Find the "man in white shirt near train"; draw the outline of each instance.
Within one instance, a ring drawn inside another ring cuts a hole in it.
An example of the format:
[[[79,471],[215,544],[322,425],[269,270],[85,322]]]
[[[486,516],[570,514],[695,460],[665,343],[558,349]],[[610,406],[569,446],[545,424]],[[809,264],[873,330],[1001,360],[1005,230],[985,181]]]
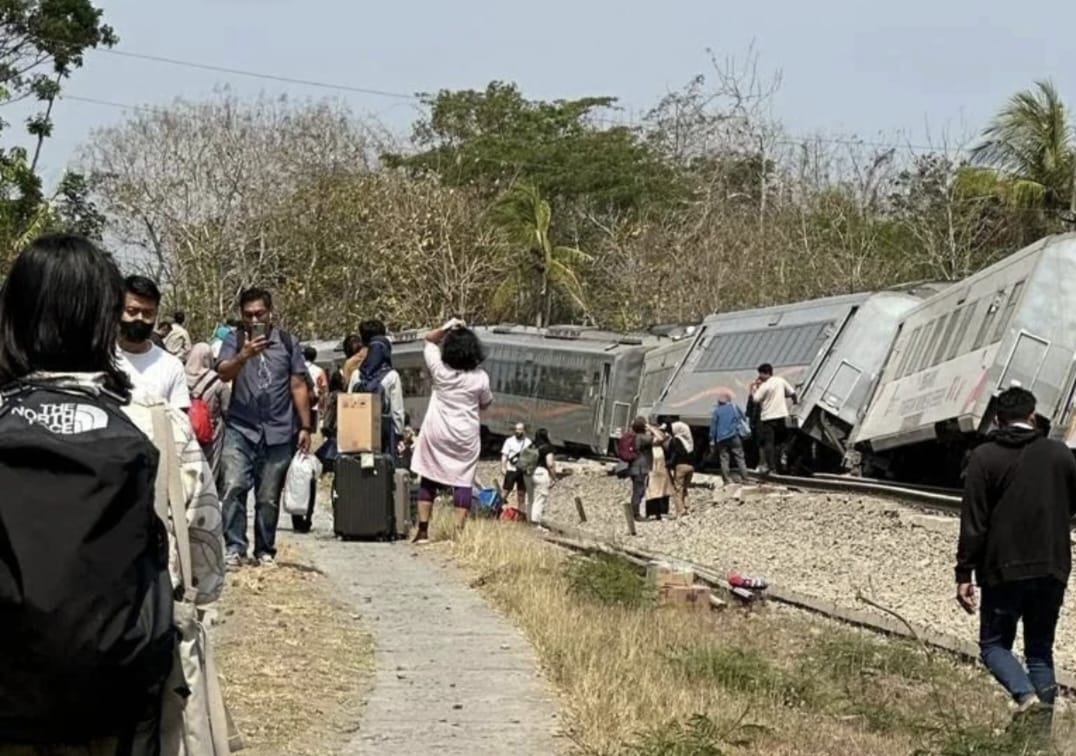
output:
[[[501,452],[502,464],[502,470],[504,474],[503,488],[506,499],[512,490],[516,490],[517,504],[517,509],[522,512],[526,512],[526,480],[523,472],[518,466],[520,453],[532,444],[531,440],[527,437],[524,423],[517,423],[514,430],[514,434],[505,439]]]
[[[779,471],[778,442],[784,439],[787,418],[790,416],[789,400],[796,401],[795,389],[783,378],[774,375],[772,365],[765,363],[758,367],[758,376],[749,389],[754,402],[760,406],[760,440],[762,460],[759,469],[760,474],[775,474]]]

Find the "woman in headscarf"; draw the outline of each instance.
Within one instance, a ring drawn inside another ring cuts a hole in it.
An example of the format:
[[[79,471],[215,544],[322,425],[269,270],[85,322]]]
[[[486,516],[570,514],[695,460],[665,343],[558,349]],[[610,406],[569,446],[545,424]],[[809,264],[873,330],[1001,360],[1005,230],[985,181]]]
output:
[[[185,367],[187,383],[191,400],[201,399],[207,407],[213,426],[212,442],[202,444],[203,452],[210,465],[216,480],[220,471],[220,463],[223,446],[225,426],[224,419],[230,399],[230,386],[224,382],[212,367],[214,360],[210,344],[202,342],[193,346],[188,356]]]
[[[400,376],[392,366],[391,347],[384,324],[376,320],[368,320],[359,325],[359,333],[363,346],[364,359],[351,377],[349,387],[350,393],[378,393],[381,399],[381,419],[382,453],[395,459],[397,454],[397,439],[403,431],[405,412]]]
[[[653,440],[651,452],[651,468],[647,482],[645,511],[644,516],[659,519],[669,513],[669,499],[673,492],[672,482],[668,470],[664,447],[668,439],[666,429],[661,427],[656,419],[651,419],[646,432]]]
[[[666,462],[672,473],[672,481],[674,492],[674,501],[677,517],[683,517],[688,513],[687,500],[688,491],[694,472],[694,443],[690,427],[684,422],[678,421],[671,424],[672,438],[669,443]]]

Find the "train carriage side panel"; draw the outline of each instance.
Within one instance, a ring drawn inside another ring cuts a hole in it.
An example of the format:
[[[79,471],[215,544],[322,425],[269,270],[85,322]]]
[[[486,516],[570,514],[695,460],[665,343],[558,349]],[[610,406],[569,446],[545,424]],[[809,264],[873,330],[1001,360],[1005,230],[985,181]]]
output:
[[[984,429],[992,399],[999,389],[1015,381],[1042,395],[1047,402],[1057,402],[1071,355],[1071,329],[1066,318],[1058,318],[1059,297],[1050,280],[1057,276],[1059,285],[1073,285],[1072,275],[1064,270],[1076,263],[1073,235],[1039,241],[924,302],[905,318],[895,349],[868,410],[855,435],[855,442],[877,453],[938,439],[938,433],[970,434]]]
[[[863,293],[712,316],[704,320],[689,353],[671,379],[667,388],[653,410],[657,414],[680,417],[695,428],[706,428],[717,396],[723,390],[730,390],[739,406],[745,405],[747,389],[755,377],[758,365],[765,362],[773,364],[776,373],[795,386],[804,380],[813,361],[832,339],[840,325],[870,294]]]

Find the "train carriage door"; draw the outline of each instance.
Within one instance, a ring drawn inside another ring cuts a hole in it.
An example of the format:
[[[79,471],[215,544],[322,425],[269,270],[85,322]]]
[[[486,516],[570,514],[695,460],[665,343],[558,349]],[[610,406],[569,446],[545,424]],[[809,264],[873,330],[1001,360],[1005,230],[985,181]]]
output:
[[[1076,358],[1074,358],[1070,366],[1064,382],[1060,400],[1054,411],[1054,417],[1050,418],[1054,427],[1053,437],[1059,436],[1071,448],[1076,450]]]
[[[611,431],[606,423],[606,403],[609,392],[609,387],[611,376],[611,365],[607,363],[602,363],[599,369],[596,365],[591,368],[590,378],[591,382],[588,400],[592,402],[594,407],[595,439],[606,439]]]

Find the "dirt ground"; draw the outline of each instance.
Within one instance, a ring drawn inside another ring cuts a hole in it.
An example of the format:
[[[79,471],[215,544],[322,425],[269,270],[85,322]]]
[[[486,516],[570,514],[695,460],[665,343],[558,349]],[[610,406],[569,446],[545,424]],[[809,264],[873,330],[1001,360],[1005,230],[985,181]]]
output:
[[[226,702],[246,745],[242,753],[252,756],[298,756],[334,753],[358,731],[364,697],[371,683],[373,647],[357,613],[335,599],[327,578],[299,556],[295,548],[285,542],[281,544],[277,568],[244,567],[230,576],[212,632],[224,682]]]

